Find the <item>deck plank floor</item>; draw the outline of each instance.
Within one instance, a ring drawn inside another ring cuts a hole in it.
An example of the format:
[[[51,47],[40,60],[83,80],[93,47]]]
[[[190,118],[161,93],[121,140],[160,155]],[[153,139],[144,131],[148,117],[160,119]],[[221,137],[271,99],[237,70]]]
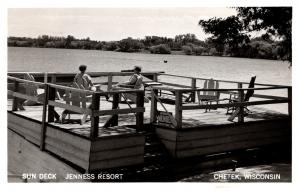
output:
[[[189,127],[199,126],[220,125],[229,123],[233,123],[227,120],[230,115],[226,115],[226,109],[222,109],[212,110],[207,112],[203,109],[201,110],[189,110],[183,111],[183,129]],[[87,122],[82,125],[81,126],[78,121],[82,115],[76,114],[72,114],[71,118],[68,122],[63,124],[54,122],[51,124],[72,132],[85,136],[89,136],[91,123],[89,117],[88,118]],[[262,120],[282,118],[287,116],[286,114],[274,111],[274,110],[259,106],[251,106],[250,109],[252,113],[245,117],[245,122]],[[42,108],[41,104],[36,106],[24,106],[25,110],[21,111],[17,111],[14,113],[40,121],[42,120]],[[110,116],[101,116],[100,118],[99,127],[101,128],[99,131],[99,136],[114,135],[122,133],[130,133],[129,127],[128,129],[122,128],[117,128],[103,129],[102,127],[108,118]],[[135,114],[127,114],[125,115],[119,115],[119,125],[135,125]],[[150,110],[151,102],[145,104],[144,123],[150,123]],[[105,100],[101,98],[100,106],[100,110],[111,109],[112,103]],[[175,106],[166,104],[165,106],[170,113],[171,111],[174,116]],[[129,108],[128,104],[124,103],[120,103],[119,106],[121,108]],[[12,102],[11,100],[8,100],[7,110],[11,110]],[[61,115],[63,109],[55,107],[57,113]],[[158,110],[163,111],[162,107],[158,102]],[[133,103],[132,107],[136,107]],[[237,118],[233,121],[236,122]]]

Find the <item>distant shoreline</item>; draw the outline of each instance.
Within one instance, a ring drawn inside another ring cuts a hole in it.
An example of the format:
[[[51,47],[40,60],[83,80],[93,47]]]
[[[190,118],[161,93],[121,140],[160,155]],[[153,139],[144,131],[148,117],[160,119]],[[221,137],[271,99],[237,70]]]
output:
[[[281,61],[283,60],[276,59],[272,59],[256,58],[242,57],[238,57],[226,55],[211,55],[207,54],[197,55],[188,55],[183,52],[185,51],[171,51],[171,53],[169,54],[151,53],[150,51],[146,50],[137,51],[133,52],[128,52],[114,51],[106,50],[88,49],[83,49],[65,48],[53,48],[35,47],[28,47],[12,46],[8,46],[9,49],[9,47],[14,48],[28,48],[45,49],[54,49],[71,50],[76,50],[93,51],[109,52],[124,53],[129,53],[142,54],[159,55],[178,55],[200,57],[202,56],[209,57],[221,57],[234,58],[251,59],[267,60],[274,61]]]
[[[282,45],[278,42],[271,40],[266,40],[261,37],[253,38],[246,44],[234,49],[227,45],[214,43],[209,40],[200,40],[193,34],[188,33],[186,34],[177,35],[173,38],[154,36],[145,36],[145,38],[139,39],[135,39],[130,37],[117,41],[106,41],[92,40],[88,37],[83,39],[78,39],[71,35],[63,37],[44,35],[38,36],[37,38],[23,37],[7,37],[7,46],[12,47],[48,48],[76,49],[89,50],[116,51],[116,52],[133,53],[158,54],[184,55],[197,56],[210,56],[233,57],[242,58],[265,59],[278,60],[282,59],[281,55]]]

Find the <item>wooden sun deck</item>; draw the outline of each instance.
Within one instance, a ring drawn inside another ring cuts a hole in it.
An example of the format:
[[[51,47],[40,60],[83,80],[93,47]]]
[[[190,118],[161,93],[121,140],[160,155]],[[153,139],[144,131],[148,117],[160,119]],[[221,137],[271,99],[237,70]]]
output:
[[[282,86],[259,84],[257,88],[243,88],[242,85],[246,83],[222,81],[226,83],[238,84],[238,88],[232,89],[215,89],[223,95],[227,95],[231,92],[237,92],[242,97],[247,90],[254,90],[258,91],[248,102],[241,101],[234,103],[223,101],[218,104],[198,104],[195,95],[196,91],[204,91],[196,86],[196,80],[206,80],[202,78],[191,78],[191,87],[172,83],[164,83],[160,86],[155,86],[146,89],[146,94],[141,90],[134,90],[114,91],[110,90],[113,76],[124,75],[119,73],[99,73],[93,76],[107,76],[107,90],[104,94],[112,96],[109,102],[102,96],[104,92],[94,92],[87,90],[80,90],[64,86],[72,79],[74,75],[65,75],[55,74],[51,75],[51,83],[45,83],[29,81],[13,77],[7,77],[10,81],[8,89],[9,98],[7,106],[8,114],[8,128],[13,137],[19,135],[34,144],[40,146],[40,150],[51,152],[89,172],[106,169],[145,164],[147,155],[153,155],[149,150],[149,145],[160,145],[158,152],[165,156],[170,156],[174,159],[189,158],[255,148],[259,147],[285,144],[289,147],[291,140],[292,88],[288,86]],[[92,106],[88,108],[67,104],[66,101],[55,99],[56,92],[62,92],[61,95],[69,91],[92,96]],[[36,97],[24,94],[21,90],[24,84],[35,85],[48,94],[42,101]],[[71,114],[71,119],[64,123],[54,122],[54,109],[60,116],[64,110],[76,112],[80,114]],[[248,107],[251,112],[247,114],[244,113],[244,108],[240,109],[236,118],[232,121],[226,120],[231,116],[226,114],[226,107]],[[119,96],[128,93],[136,93],[136,104],[119,103]],[[285,89],[288,97],[282,96],[260,95],[259,91],[270,90]],[[24,106],[25,110],[19,110],[18,98],[39,102],[44,105]],[[174,104],[160,103],[164,91],[172,94],[166,97]],[[80,125],[81,113],[88,113],[88,121]],[[15,150],[12,154],[12,160],[20,157],[20,153]],[[157,83],[157,76],[162,74],[155,73],[150,79]],[[148,103],[144,103],[144,95],[152,100]],[[185,103],[187,94],[191,97],[190,103]],[[278,105],[283,105],[287,103],[283,110],[278,109]],[[56,81],[63,83],[65,85],[55,84]],[[213,110],[204,111],[209,108]],[[111,127],[104,127],[105,124]]]
[[[230,115],[226,115],[226,109],[222,108],[218,109],[205,112],[205,110],[191,110],[183,112],[182,125],[183,125],[182,129],[196,127],[201,127],[208,126],[229,124],[234,123],[227,120]],[[71,132],[84,136],[89,137],[90,133],[90,127],[91,125],[89,117],[87,122],[80,126],[80,114],[72,114],[70,119],[66,123],[52,122],[48,124],[50,124]],[[251,106],[251,113],[245,116],[245,122],[255,121],[276,119],[287,118],[287,114],[282,113],[269,109],[264,108],[257,106]],[[122,128],[118,127],[108,128],[103,128],[104,124],[109,117],[110,116],[101,116],[99,122],[99,132],[98,137],[112,136],[121,134],[132,133],[134,129],[130,128]],[[23,111],[21,110],[13,112],[15,113],[38,121],[42,121],[42,105],[38,105],[34,106],[24,106],[25,110]],[[127,114],[125,115],[119,115],[119,126],[131,125],[135,125],[135,114]],[[144,124],[150,123],[150,108],[151,103],[145,103]],[[105,110],[107,109],[111,109],[112,103],[101,97],[101,109]],[[164,104],[168,111],[174,113],[175,109],[174,105]],[[64,109],[56,107],[55,110],[60,116]],[[120,108],[129,108],[126,103],[119,103]],[[11,110],[12,102],[10,99],[8,102],[7,110]],[[158,110],[164,111],[162,108],[158,103]]]

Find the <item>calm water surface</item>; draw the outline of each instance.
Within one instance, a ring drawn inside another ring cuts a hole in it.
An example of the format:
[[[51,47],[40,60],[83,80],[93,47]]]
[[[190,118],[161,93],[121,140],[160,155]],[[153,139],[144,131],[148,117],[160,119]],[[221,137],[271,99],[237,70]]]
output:
[[[251,76],[257,75],[256,83],[263,83],[276,84],[291,85],[292,74],[292,70],[288,68],[289,64],[286,62],[274,60],[251,59],[223,57],[199,56],[173,55],[146,54],[140,53],[126,53],[106,51],[86,50],[60,49],[35,48],[8,47],[8,71],[25,71],[48,72],[77,72],[79,65],[84,64],[88,65],[88,71],[102,72],[113,71],[118,72],[124,69],[131,69],[134,65],[138,65],[142,67],[143,71],[163,71],[174,74],[198,77],[249,82]],[[161,80],[184,84],[190,84],[190,79],[180,79],[172,77],[161,77]],[[274,90],[272,91],[262,92],[265,94],[287,96],[286,90]],[[281,112],[287,112],[286,104],[279,104],[275,109]],[[220,88],[229,88],[236,87],[236,85],[220,83]],[[197,82],[197,87],[202,87],[204,82]],[[164,59],[169,62],[164,63]]]
[[[143,71],[164,71],[168,73],[199,77],[220,79],[240,81],[249,81],[251,75],[256,75],[258,83],[284,84],[291,85],[291,71],[288,67],[288,62],[271,60],[251,59],[222,57],[200,56],[170,55],[147,54],[137,53],[126,53],[106,51],[84,50],[62,49],[32,48],[8,47],[8,71],[28,71],[51,72],[77,72],[78,67],[81,63],[88,65],[88,71],[95,71],[99,72],[106,71],[119,71],[123,69],[130,69],[133,65],[138,65],[142,67]],[[162,62],[165,60],[169,61],[166,63]]]

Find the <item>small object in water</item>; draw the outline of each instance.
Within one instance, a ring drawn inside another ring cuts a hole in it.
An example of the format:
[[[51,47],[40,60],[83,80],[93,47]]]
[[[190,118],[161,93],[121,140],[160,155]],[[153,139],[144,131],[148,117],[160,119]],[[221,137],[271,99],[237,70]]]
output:
[[[164,59],[164,63],[167,63],[169,61],[165,60]]]

